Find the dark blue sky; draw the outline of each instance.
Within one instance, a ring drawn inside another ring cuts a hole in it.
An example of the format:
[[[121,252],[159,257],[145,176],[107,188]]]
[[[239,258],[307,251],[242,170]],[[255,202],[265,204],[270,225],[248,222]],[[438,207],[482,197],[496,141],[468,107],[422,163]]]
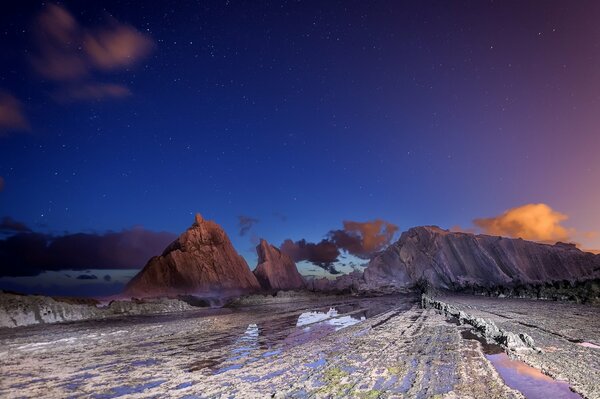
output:
[[[470,229],[474,218],[491,216],[531,203],[543,203],[570,218],[564,224],[569,238],[588,248],[600,248],[596,231],[600,224],[598,175],[600,168],[599,95],[600,3],[594,1],[416,2],[383,1],[195,2],[64,2],[47,5],[23,1],[5,5],[0,20],[0,107],[5,103],[5,120],[0,116],[0,217],[7,216],[28,226],[30,230],[54,236],[80,232],[99,234],[142,226],[145,230],[179,233],[190,224],[196,211],[221,224],[253,268],[255,256],[251,249],[259,236],[279,245],[286,239],[318,241],[346,220],[367,221],[379,218],[404,228],[424,224]],[[245,236],[238,235],[240,214],[259,220]]]

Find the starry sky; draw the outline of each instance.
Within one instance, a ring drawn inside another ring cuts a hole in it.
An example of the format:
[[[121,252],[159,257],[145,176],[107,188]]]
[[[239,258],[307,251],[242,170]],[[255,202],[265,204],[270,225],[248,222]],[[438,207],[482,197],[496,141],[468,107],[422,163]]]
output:
[[[0,289],[70,295],[112,295],[154,254],[193,222],[195,212],[222,225],[252,269],[256,263],[255,247],[260,237],[288,249],[305,274],[329,275],[352,270],[412,226],[432,224],[451,229],[519,237],[543,242],[572,241],[585,250],[600,249],[600,26],[600,3],[596,1],[232,1],[8,2],[0,17]],[[337,252],[325,259],[319,250],[328,245]]]

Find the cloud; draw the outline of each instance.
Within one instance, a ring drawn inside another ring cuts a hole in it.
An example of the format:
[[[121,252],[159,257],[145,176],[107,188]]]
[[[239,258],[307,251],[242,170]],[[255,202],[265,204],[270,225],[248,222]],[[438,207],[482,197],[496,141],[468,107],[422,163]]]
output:
[[[110,27],[87,33],[83,41],[84,49],[88,56],[91,63],[97,68],[103,70],[112,70],[122,68],[130,67],[149,55],[152,51],[154,47],[154,43],[146,36],[132,27],[113,21]]]
[[[343,221],[343,228],[338,230],[331,230],[324,239],[317,243],[312,243],[302,239],[298,241],[285,240],[281,246],[281,251],[287,254],[296,262],[307,261],[319,266],[333,273],[339,273],[333,266],[343,250],[362,259],[369,259],[375,254],[388,246],[399,228],[395,225],[380,219],[365,222]]]
[[[9,93],[0,90],[0,137],[9,133],[7,132],[18,131],[26,131],[30,129],[30,125],[22,109],[22,105],[18,99]]]
[[[109,274],[106,275],[103,277],[104,281],[110,282],[112,279],[111,275],[107,275]]]
[[[343,230],[334,230],[329,233],[330,240],[335,243],[338,248],[345,250],[351,254],[364,259],[371,258],[375,253],[380,251],[388,245],[398,230],[398,226],[380,219],[365,222],[343,221]]]
[[[239,235],[244,236],[255,224],[259,222],[259,220],[258,219],[247,216],[241,215],[242,216],[238,216]]]
[[[337,260],[340,253],[336,245],[330,241],[325,239],[318,243],[310,243],[303,239],[295,242],[287,238],[283,243],[280,248],[281,251],[291,257],[296,262],[307,261],[319,266],[329,271],[333,274],[339,273],[332,264]]]
[[[6,216],[0,220],[0,234],[5,233],[31,232],[32,231],[25,223],[21,222],[15,220],[10,217]]]
[[[500,215],[489,218],[480,218],[473,221],[474,225],[481,229],[485,234],[505,236],[548,243],[554,243],[558,241],[571,241],[572,237],[575,233],[575,229],[570,229],[563,226],[561,223],[568,219],[567,215],[554,210],[549,206],[542,203],[536,204],[529,204],[509,209]]]
[[[121,23],[111,17],[108,23],[96,29],[89,29],[80,25],[71,13],[62,6],[49,3],[34,21],[34,40],[38,49],[30,58],[33,69],[41,76],[67,87],[60,89],[56,97],[64,100],[65,97],[72,100],[104,99],[129,95],[129,89],[121,85],[94,82],[94,74],[99,73],[121,71],[136,65],[149,55],[155,46],[151,38],[129,25]]]
[[[54,236],[36,232],[21,232],[0,240],[0,276],[34,276],[44,271],[103,269],[139,269],[153,256],[161,253],[164,248],[176,238],[175,234],[164,232],[154,232],[137,227],[119,232],[109,232],[102,234],[79,233],[60,236]]]
[[[132,94],[129,88],[123,85],[108,83],[86,83],[84,84],[69,86],[57,92],[54,96],[55,99],[60,102],[80,101],[89,100],[101,100],[111,98],[122,98],[130,96]]]
[[[92,274],[93,275],[87,274],[84,274],[77,276],[76,279],[83,280],[97,280],[98,278],[97,276]]]

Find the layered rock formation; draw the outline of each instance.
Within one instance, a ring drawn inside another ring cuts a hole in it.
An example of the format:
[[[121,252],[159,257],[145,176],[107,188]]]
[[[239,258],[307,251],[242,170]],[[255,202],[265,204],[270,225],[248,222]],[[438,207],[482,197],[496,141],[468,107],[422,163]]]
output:
[[[398,241],[372,259],[364,273],[364,278],[368,287],[385,287],[406,288],[421,284],[446,289],[458,290],[470,287],[490,287],[559,282],[575,283],[600,277],[600,255],[582,252],[571,244],[558,243],[554,245],[541,244],[520,239],[452,232],[431,226],[413,228],[403,233]]]
[[[252,292],[260,289],[260,285],[244,259],[235,251],[228,237],[221,227],[212,221],[205,220],[197,213],[194,224],[165,249],[162,255],[151,258],[147,264],[127,285],[125,291],[126,295],[138,297],[165,296],[184,294],[215,296],[224,296]]]
[[[32,295],[22,295],[0,292],[0,327],[17,327],[38,324],[47,324],[74,321],[103,319],[117,316],[162,313],[195,309],[182,300],[162,298],[150,300],[124,301],[113,301],[107,306],[99,306],[98,301],[73,298],[54,298],[46,296]]]
[[[283,253],[263,239],[261,239],[260,243],[257,247],[258,260],[258,264],[256,268],[253,272],[258,281],[263,289],[268,290],[294,290],[306,288],[304,280],[297,269],[294,261],[287,255]]]

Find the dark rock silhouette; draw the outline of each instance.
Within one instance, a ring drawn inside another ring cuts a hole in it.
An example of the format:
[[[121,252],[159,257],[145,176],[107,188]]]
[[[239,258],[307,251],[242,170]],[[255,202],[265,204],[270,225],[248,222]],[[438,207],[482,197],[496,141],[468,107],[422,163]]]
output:
[[[246,262],[234,249],[227,235],[219,225],[212,221],[204,220],[201,215],[197,214],[193,225],[183,233],[165,249],[162,255],[151,258],[144,268],[126,285],[125,295],[138,297],[167,296],[185,294],[220,296],[235,295],[259,290],[260,286],[254,275],[250,270]]]
[[[574,245],[561,243],[551,245],[516,239],[493,236],[472,234],[447,231],[434,226],[412,228],[402,234],[399,240],[371,260],[364,274],[365,285],[370,289],[386,286],[406,288],[422,284],[442,289],[460,290],[471,287],[488,287],[526,285],[564,281],[574,283],[597,278],[600,274],[600,256],[580,251]]]
[[[295,290],[305,288],[305,283],[303,278],[298,271],[294,261],[287,255],[283,253],[263,239],[261,239],[260,244],[256,247],[258,256],[258,264],[256,268],[253,272],[263,289],[268,290]]]

